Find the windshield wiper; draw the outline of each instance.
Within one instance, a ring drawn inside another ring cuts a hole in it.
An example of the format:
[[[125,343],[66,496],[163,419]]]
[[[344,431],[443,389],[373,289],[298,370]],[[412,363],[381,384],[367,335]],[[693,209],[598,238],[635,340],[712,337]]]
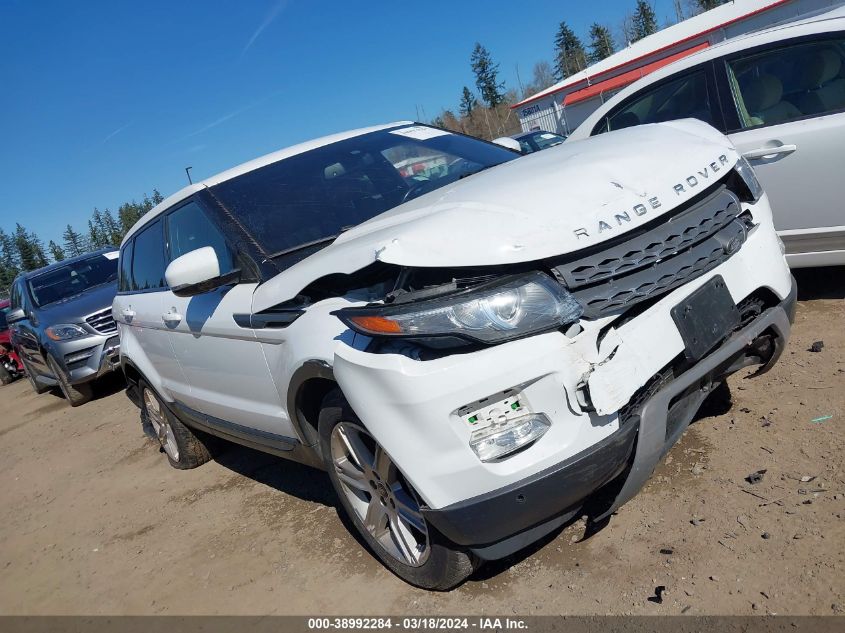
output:
[[[497,166],[502,163],[487,165],[478,169],[473,171],[469,171],[462,174],[457,179],[460,180],[470,176],[474,175],[491,168]]]
[[[331,236],[325,237],[275,252],[269,255],[269,259],[274,259],[281,256],[293,253],[326,243],[329,243],[335,240],[340,234],[336,234]]]

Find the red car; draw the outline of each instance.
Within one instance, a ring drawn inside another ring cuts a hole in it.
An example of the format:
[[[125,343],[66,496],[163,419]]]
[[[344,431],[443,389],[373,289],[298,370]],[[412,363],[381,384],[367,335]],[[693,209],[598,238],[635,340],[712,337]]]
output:
[[[10,300],[0,300],[0,384],[4,385],[23,375],[23,366],[20,359],[13,349],[10,340],[10,331],[6,319],[6,315],[9,309]]]

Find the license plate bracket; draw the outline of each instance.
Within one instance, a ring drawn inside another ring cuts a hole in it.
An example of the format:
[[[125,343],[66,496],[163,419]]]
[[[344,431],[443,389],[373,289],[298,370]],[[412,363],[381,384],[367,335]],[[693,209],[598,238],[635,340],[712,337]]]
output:
[[[724,280],[720,275],[716,275],[681,302],[671,309],[671,315],[685,345],[685,354],[688,360],[698,361],[741,323],[739,311],[725,284]]]

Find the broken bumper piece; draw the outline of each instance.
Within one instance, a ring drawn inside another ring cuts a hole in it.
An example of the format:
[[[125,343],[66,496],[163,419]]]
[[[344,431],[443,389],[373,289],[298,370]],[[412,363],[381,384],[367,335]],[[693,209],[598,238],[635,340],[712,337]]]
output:
[[[774,351],[757,372],[767,371],[775,362],[785,346],[795,312],[796,288],[793,280],[792,292],[780,304],[766,310],[691,368],[657,388],[627,416],[617,431],[599,443],[553,467],[507,487],[438,509],[424,509],[427,520],[452,541],[470,548],[483,559],[497,559],[508,555],[541,538],[577,515],[586,499],[624,471],[624,479],[608,493],[609,501],[590,521],[602,522],[638,492],[649,478],[658,462],[674,444],[689,424],[706,396],[713,386],[738,369],[752,363],[752,344],[762,336],[772,336]]]

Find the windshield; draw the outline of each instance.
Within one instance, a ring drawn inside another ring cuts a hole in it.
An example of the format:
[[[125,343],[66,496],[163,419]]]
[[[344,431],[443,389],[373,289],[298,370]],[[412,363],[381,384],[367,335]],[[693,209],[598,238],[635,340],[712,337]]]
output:
[[[546,149],[553,146],[561,144],[565,139],[561,136],[547,132],[539,132],[533,135],[532,134],[532,139],[537,146],[539,150]]]
[[[425,126],[413,125],[369,133],[302,153],[239,176],[211,188],[211,194],[234,215],[266,252],[277,258],[311,246],[315,250],[329,242],[342,232],[414,198],[516,157],[513,152],[487,142]]]
[[[62,266],[34,277],[28,281],[31,294],[36,306],[40,307],[75,296],[90,288],[117,280],[118,251],[113,251]]]

